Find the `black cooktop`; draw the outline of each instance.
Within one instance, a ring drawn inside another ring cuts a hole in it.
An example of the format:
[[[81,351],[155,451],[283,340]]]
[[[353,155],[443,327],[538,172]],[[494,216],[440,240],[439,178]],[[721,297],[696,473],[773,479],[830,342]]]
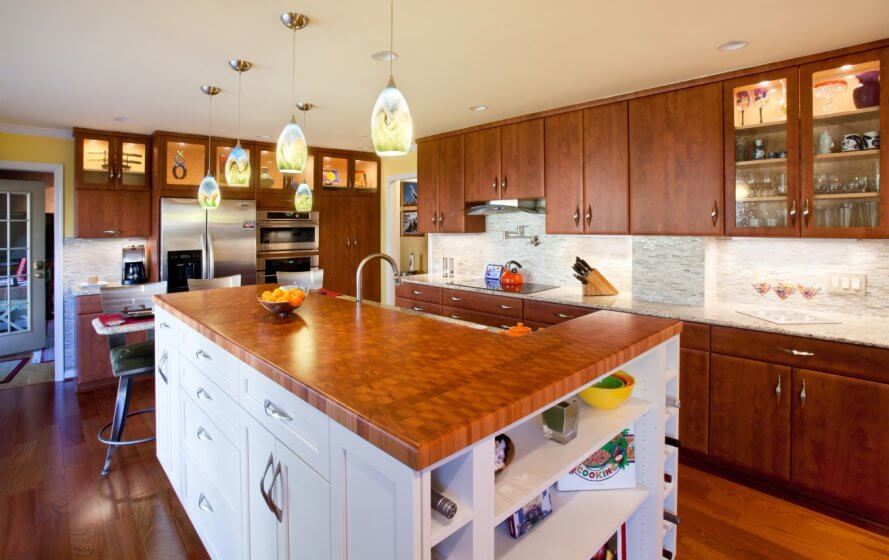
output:
[[[480,289],[485,289],[494,291],[518,293],[519,294],[528,294],[556,288],[557,286],[533,283],[525,283],[518,285],[501,285],[497,280],[470,280],[455,283],[454,285]]]

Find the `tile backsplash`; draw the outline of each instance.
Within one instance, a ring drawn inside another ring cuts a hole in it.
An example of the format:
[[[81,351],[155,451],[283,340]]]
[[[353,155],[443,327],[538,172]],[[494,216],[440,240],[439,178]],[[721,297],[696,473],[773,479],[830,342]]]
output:
[[[774,239],[679,237],[546,235],[544,215],[506,214],[487,217],[487,232],[480,234],[432,234],[428,236],[430,274],[441,275],[441,257],[455,257],[456,274],[482,276],[486,264],[517,260],[523,265],[527,281],[564,285],[577,284],[571,269],[575,256],[581,256],[598,269],[622,292],[632,294],[633,299],[687,305],[702,305],[709,301],[725,303],[755,303],[759,298],[751,287],[757,274],[763,275],[773,284],[784,280],[819,286],[823,292],[810,302],[797,295],[782,304],[772,292],[764,298],[764,303],[814,310],[820,309],[857,315],[889,315],[889,240]],[[867,293],[863,296],[827,294],[827,276],[830,271],[867,274]],[[521,225],[526,226],[526,233],[539,235],[540,245],[532,246],[526,240],[505,239],[503,232]]]

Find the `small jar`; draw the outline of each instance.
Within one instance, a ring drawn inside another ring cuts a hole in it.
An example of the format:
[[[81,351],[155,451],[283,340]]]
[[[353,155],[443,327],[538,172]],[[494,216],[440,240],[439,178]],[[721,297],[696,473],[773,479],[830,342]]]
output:
[[[579,399],[575,396],[567,399],[548,409],[542,413],[544,437],[562,444],[568,443],[576,437],[579,421]]]

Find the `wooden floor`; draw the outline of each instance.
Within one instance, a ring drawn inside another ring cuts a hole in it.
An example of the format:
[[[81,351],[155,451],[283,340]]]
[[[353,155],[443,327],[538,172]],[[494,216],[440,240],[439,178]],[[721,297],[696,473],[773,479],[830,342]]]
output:
[[[105,451],[94,436],[111,415],[114,393],[108,389],[77,397],[71,383],[40,383],[0,392],[0,559],[46,558],[50,559],[85,558],[159,559],[206,558],[206,554],[154,456],[152,443],[119,451],[108,478],[99,475]],[[767,559],[791,560],[818,559],[868,560],[889,558],[889,539],[701,471],[682,465],[680,469],[680,536],[678,560]],[[129,438],[150,434],[152,415],[131,418]],[[136,383],[136,408],[152,406],[153,388],[151,383]]]

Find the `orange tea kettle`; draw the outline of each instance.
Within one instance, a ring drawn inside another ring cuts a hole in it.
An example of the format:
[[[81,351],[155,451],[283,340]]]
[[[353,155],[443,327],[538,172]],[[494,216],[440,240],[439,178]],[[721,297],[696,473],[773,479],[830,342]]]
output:
[[[505,262],[500,278],[500,284],[506,286],[523,284],[524,279],[520,271],[522,267],[521,264],[513,260]]]

